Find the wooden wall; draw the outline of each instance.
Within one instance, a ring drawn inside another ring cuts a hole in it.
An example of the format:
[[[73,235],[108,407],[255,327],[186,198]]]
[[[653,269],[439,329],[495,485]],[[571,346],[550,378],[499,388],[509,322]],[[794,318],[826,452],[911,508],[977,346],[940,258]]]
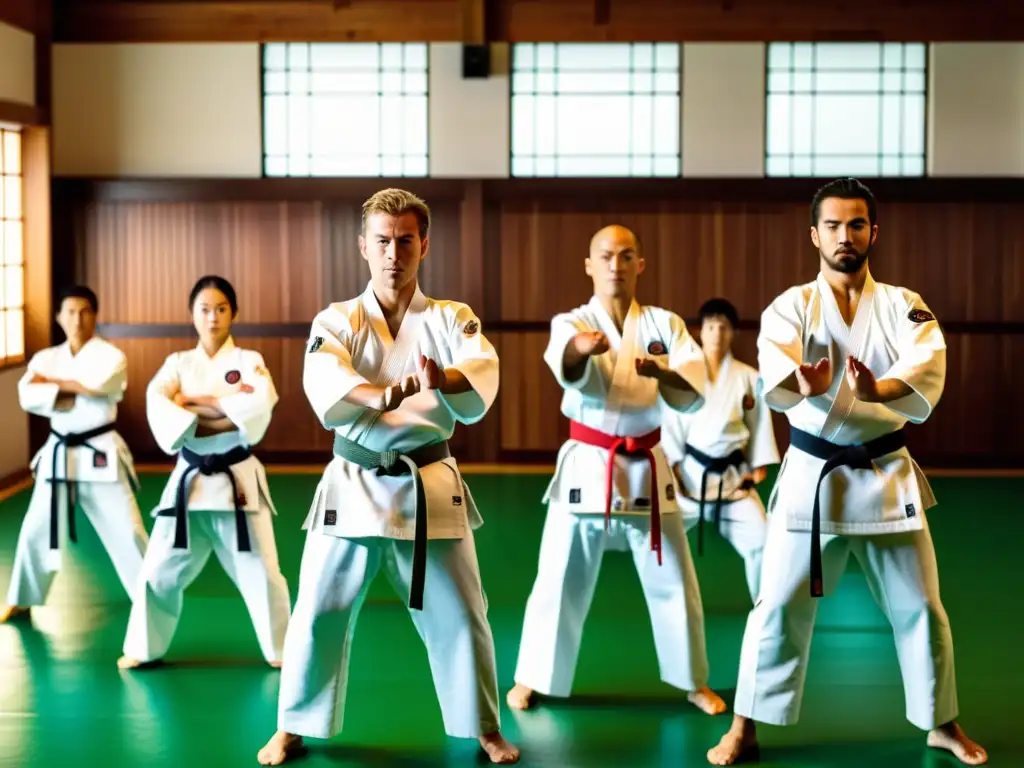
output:
[[[808,205],[814,180],[625,180],[621,181],[298,180],[106,182],[58,180],[55,191],[55,282],[85,281],[99,293],[103,331],[129,355],[130,388],[121,416],[122,431],[140,460],[159,455],[144,420],[144,386],[168,353],[195,344],[186,306],[190,286],[202,273],[217,272],[231,279],[239,293],[240,313],[235,335],[264,355],[282,397],[276,419],[261,448],[269,460],[321,461],[331,444],[309,409],[301,389],[301,360],[310,320],[327,302],[353,297],[365,287],[369,275],[358,253],[359,203],[379,186],[402,184],[426,197],[434,212],[431,249],[421,275],[426,293],[470,302],[502,357],[502,386],[497,405],[480,426],[458,429],[453,446],[461,461],[550,460],[568,431],[559,411],[559,391],[541,359],[551,315],[585,302],[591,291],[582,267],[590,235],[605,223],[625,223],[641,236],[649,265],[641,279],[640,298],[692,318],[703,299],[724,294],[737,305],[742,320],[736,343],[738,357],[754,362],[758,317],[770,300],[789,285],[814,279],[818,259],[808,236]],[[911,431],[911,447],[927,465],[1020,465],[1024,444],[1010,438],[1024,428],[1015,394],[1024,375],[1024,244],[1016,234],[1024,203],[1009,181],[880,180],[872,184],[880,200],[880,239],[872,262],[875,278],[919,290],[944,324],[950,347],[946,394],[933,420]],[[787,443],[785,421],[777,419],[781,448]]]

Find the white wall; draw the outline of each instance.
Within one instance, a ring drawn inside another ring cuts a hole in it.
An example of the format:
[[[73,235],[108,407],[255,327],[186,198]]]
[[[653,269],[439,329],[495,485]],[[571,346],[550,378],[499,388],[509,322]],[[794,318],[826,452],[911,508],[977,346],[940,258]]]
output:
[[[929,93],[929,174],[937,176],[1024,176],[1024,43],[942,43],[931,46]]]
[[[0,22],[0,100],[9,101],[29,105],[35,105],[34,44],[34,36],[30,33]]]
[[[53,45],[53,70],[54,174],[69,176],[255,177],[261,175],[261,107],[259,45],[251,44],[173,44]]]

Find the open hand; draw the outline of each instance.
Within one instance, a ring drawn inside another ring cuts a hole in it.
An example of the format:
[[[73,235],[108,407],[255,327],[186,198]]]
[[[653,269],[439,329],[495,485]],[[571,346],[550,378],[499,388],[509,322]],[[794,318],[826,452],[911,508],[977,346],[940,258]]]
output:
[[[403,400],[419,392],[421,388],[420,377],[416,374],[406,376],[398,383],[384,389],[382,406],[379,410],[386,411],[391,411],[397,409]]]
[[[803,364],[795,373],[801,395],[805,397],[819,396],[827,392],[832,382],[831,362],[827,358],[822,358],[815,365]]]
[[[751,478],[754,484],[757,485],[765,481],[767,477],[767,469],[763,467],[754,468],[751,474]]]
[[[659,378],[663,370],[659,364],[655,360],[648,358],[637,358],[635,361],[635,367],[638,375],[650,378]]]
[[[55,383],[54,381],[40,374],[36,373],[32,377],[29,383],[32,384],[44,384]]]
[[[610,349],[610,345],[605,334],[598,331],[582,332],[576,335],[573,340],[574,345],[577,351],[585,357],[604,354]]]
[[[862,363],[851,355],[847,356],[845,369],[847,381],[855,397],[859,400],[872,403],[878,399],[878,389],[877,382],[872,372]]]
[[[250,385],[244,382],[239,385],[239,393],[254,393],[254,388]]]
[[[417,376],[421,390],[435,390],[441,388],[445,382],[445,375],[443,370],[438,366],[436,362],[422,355],[421,354],[417,368]]]

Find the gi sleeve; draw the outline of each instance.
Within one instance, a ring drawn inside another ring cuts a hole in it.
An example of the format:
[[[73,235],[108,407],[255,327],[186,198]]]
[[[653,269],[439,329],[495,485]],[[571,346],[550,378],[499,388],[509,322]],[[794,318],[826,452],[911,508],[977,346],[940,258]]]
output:
[[[303,363],[303,389],[317,417],[325,428],[334,429],[351,424],[365,411],[365,407],[347,402],[343,399],[357,386],[372,384],[355,370],[351,358],[352,328],[349,318],[338,309],[328,308],[320,313],[313,321]]]
[[[178,373],[178,354],[174,353],[166,358],[165,362],[147,386],[146,397],[147,420],[156,442],[162,451],[170,455],[177,453],[189,440],[194,438],[198,422],[198,415],[180,406],[173,401],[174,396],[180,391],[180,381]]]
[[[797,405],[805,398],[799,394],[785,389],[779,386],[803,364],[802,324],[803,318],[796,298],[790,291],[777,298],[762,314],[760,331],[757,342],[760,379],[759,390],[754,395],[762,399],[769,408],[776,411],[784,412]]]
[[[102,397],[113,398],[120,402],[127,387],[127,366],[125,354],[111,344],[103,350],[102,354],[96,355],[96,360],[90,364],[85,375],[80,378],[80,383],[87,389]]]
[[[577,390],[583,397],[604,400],[606,393],[606,385],[592,355],[586,358],[584,370],[580,378],[573,380],[567,379],[563,362],[565,351],[568,345],[576,335],[594,330],[581,320],[570,313],[561,313],[552,319],[549,343],[544,353],[543,358],[555,377],[559,385],[565,390]]]
[[[460,304],[448,333],[449,352],[452,363],[449,367],[459,371],[469,382],[472,388],[469,392],[454,394],[438,393],[438,397],[457,421],[469,425],[479,422],[486,414],[496,398],[499,387],[499,360],[496,350],[483,334],[479,320],[468,306]]]
[[[659,393],[663,402],[672,410],[682,413],[694,413],[703,406],[707,374],[703,352],[689,333],[685,323],[678,315],[669,312],[669,328],[670,334],[668,367],[686,381],[694,389],[690,390],[682,390],[662,384],[659,385]]]
[[[684,448],[688,439],[688,434],[693,418],[693,414],[683,414],[671,410],[664,413],[661,434],[661,446],[670,467],[674,467],[684,459],[685,453]]]
[[[248,446],[255,445],[262,440],[271,422],[271,417],[278,400],[278,395],[271,376],[265,365],[264,360],[258,352],[246,350],[245,357],[246,370],[242,374],[242,382],[253,387],[253,392],[239,392],[219,398],[219,405],[227,417],[238,429],[239,434]]]
[[[59,385],[54,383],[31,383],[35,375],[47,375],[45,368],[45,351],[36,354],[31,358],[26,370],[18,383],[18,395],[21,408],[27,412],[45,418],[52,418],[59,393]]]
[[[928,419],[943,393],[946,373],[946,343],[939,324],[932,313],[919,295],[908,292],[908,304],[897,321],[896,336],[897,361],[878,381],[895,380],[903,382],[913,390],[909,395],[883,404],[888,408],[917,425]]]
[[[744,421],[750,436],[745,452],[748,465],[753,469],[781,463],[775,435],[771,412],[764,399],[756,394],[758,376],[756,372],[747,377],[747,391],[744,404]]]

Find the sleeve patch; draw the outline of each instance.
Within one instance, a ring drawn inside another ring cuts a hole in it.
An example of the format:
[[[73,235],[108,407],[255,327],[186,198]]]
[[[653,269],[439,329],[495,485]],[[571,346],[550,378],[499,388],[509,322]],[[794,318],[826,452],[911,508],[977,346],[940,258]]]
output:
[[[908,319],[915,323],[923,323],[936,320],[933,314],[925,310],[915,308],[910,311],[908,315]]]
[[[479,330],[479,323],[475,320],[470,320],[466,322],[462,329],[463,334],[470,337],[476,334]]]
[[[315,336],[311,341],[307,352],[311,354],[317,352],[321,348],[324,343],[324,338],[320,336]]]

